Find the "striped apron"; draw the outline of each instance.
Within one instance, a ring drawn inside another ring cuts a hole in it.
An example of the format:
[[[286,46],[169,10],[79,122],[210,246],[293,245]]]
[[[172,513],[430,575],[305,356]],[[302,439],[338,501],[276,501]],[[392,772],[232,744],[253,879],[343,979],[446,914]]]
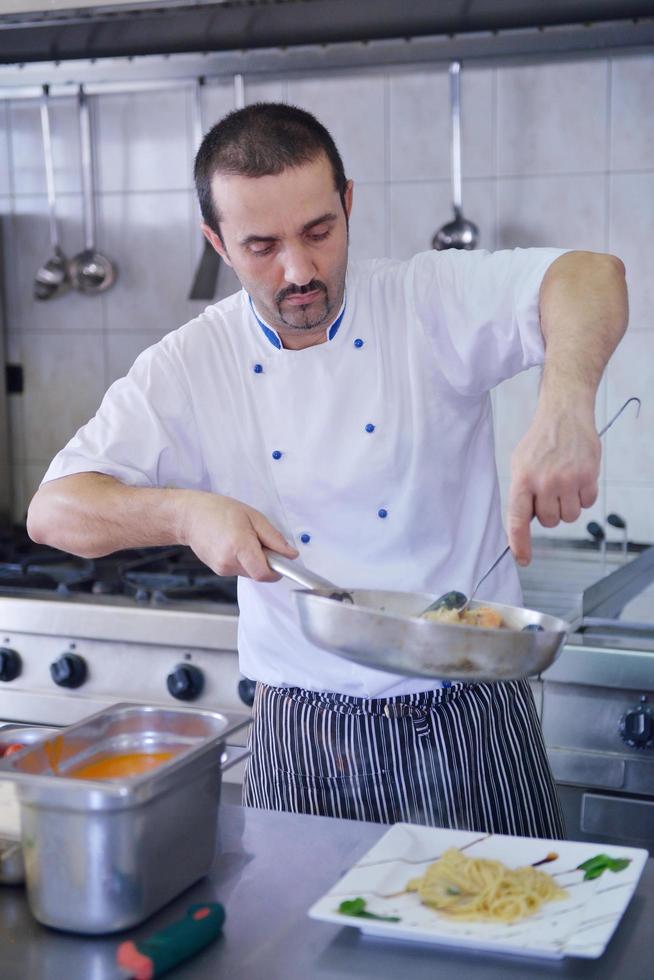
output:
[[[249,742],[251,753],[244,780],[243,803],[248,806],[386,823],[405,822],[478,831],[559,839],[565,836],[563,819],[544,745],[541,727],[527,680],[491,684],[458,684],[439,690],[384,699],[369,699],[257,684]]]

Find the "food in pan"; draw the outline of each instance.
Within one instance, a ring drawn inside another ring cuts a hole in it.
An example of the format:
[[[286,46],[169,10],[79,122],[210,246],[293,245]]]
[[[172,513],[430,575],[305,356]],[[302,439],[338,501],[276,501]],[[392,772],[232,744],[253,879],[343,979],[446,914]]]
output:
[[[534,914],[544,903],[566,898],[568,893],[557,885],[551,876],[531,866],[512,869],[497,860],[467,857],[455,848],[450,848],[436,861],[429,865],[423,875],[408,882],[405,891],[418,893],[422,903],[450,917],[461,920],[491,920],[512,923]]]
[[[461,612],[457,610],[444,607],[424,613],[423,618],[434,621],[450,624],[459,624],[489,629],[495,629],[502,628],[504,624],[501,615],[495,610],[489,607],[482,606],[475,608],[467,608]]]

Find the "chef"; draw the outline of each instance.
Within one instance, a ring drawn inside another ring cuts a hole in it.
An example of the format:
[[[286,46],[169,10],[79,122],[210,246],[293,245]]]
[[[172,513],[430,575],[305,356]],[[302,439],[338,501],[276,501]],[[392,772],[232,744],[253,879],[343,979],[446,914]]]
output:
[[[397,676],[353,664],[310,644],[295,621],[291,584],[271,571],[261,548],[267,546],[334,581],[357,587],[439,593],[455,588],[467,593],[506,545],[494,458],[490,391],[498,383],[534,365],[544,365],[538,408],[513,457],[507,532],[513,554],[521,565],[530,561],[530,522],[534,514],[546,528],[574,519],[596,500],[600,450],[594,419],[595,394],[604,368],[626,326],[627,306],[623,264],[610,255],[549,249],[421,253],[410,259],[348,262],[348,225],[354,194],[333,139],[312,114],[283,104],[257,104],[229,114],[207,134],[196,157],[195,176],[206,237],[244,287],[140,354],[127,376],[112,384],[97,413],[54,459],[28,511],[28,530],[33,539],[89,558],[132,547],[184,544],[220,575],[239,575],[239,651],[241,672],[257,682],[243,801],[254,806],[385,822],[404,821],[513,834],[561,838],[564,827],[528,682],[466,684]],[[479,596],[516,605],[521,599],[515,563],[507,559],[486,579]]]

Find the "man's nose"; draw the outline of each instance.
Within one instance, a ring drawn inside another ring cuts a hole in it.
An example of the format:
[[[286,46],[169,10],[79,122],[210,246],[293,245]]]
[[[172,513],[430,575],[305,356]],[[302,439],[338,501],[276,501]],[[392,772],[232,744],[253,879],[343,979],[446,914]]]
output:
[[[300,245],[289,245],[284,251],[282,258],[284,273],[284,277],[287,283],[299,286],[307,285],[314,277],[315,273],[315,266],[307,249]]]

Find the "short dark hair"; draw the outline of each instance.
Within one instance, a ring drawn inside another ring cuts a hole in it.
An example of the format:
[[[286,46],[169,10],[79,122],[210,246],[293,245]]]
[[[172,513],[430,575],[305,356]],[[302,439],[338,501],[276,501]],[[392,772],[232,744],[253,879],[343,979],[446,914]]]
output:
[[[288,168],[312,162],[324,152],[332,168],[335,188],[338,192],[344,209],[347,181],[341,157],[330,133],[312,114],[300,108],[282,103],[267,103],[259,102],[231,112],[218,122],[205,136],[195,158],[194,177],[203,221],[222,238],[219,227],[220,217],[216,210],[212,194],[211,183],[215,173],[253,177],[276,175]]]

